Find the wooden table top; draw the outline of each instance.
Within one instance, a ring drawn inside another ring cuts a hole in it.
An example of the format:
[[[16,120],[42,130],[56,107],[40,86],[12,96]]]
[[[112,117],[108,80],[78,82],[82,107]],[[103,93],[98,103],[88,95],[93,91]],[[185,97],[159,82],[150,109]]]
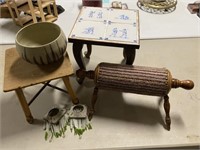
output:
[[[127,46],[131,46],[137,48],[139,48],[140,43],[139,32],[139,11],[137,10],[123,10],[110,8],[88,7],[82,7],[82,8],[79,14],[70,34],[68,38],[69,42],[82,42],[88,44],[114,46],[122,47]]]
[[[67,55],[62,59],[54,63],[46,65],[37,65],[29,63],[20,57],[17,52],[15,48],[10,48],[12,49],[7,49],[5,53],[5,59],[4,80],[4,84],[3,91],[6,92],[17,89],[18,88],[22,88],[26,87],[45,82],[51,80],[60,78],[66,76],[72,75],[73,73],[73,69],[69,59],[69,56]]]

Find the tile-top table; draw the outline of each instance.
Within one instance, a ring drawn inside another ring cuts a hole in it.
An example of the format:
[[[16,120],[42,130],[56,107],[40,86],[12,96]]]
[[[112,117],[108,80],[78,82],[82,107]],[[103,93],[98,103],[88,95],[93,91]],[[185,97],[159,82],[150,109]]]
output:
[[[82,59],[82,49],[84,44],[87,44],[87,49],[86,57],[89,58],[92,50],[92,45],[98,45],[107,46],[120,47],[124,48],[123,55],[126,61],[126,64],[131,65],[133,64],[135,57],[135,50],[139,48],[140,44],[139,33],[139,14],[138,10],[125,10],[109,8],[91,7],[82,7],[82,8],[79,14],[70,34],[68,38],[68,41],[73,43],[73,53],[76,61],[80,68],[81,69],[86,70],[85,64]],[[80,78],[79,83],[83,82]]]

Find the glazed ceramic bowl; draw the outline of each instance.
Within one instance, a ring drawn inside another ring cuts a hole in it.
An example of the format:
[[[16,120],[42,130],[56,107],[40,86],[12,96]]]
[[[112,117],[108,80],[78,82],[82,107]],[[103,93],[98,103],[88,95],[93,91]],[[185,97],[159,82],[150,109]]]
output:
[[[49,64],[59,60],[59,59],[63,57],[66,50],[67,45],[66,38],[63,32],[59,26],[53,23],[47,22],[40,22],[42,23],[37,23],[31,24],[20,29],[16,35],[15,44],[16,44],[16,48],[20,56],[27,61],[34,64],[40,64],[38,65],[45,64]]]

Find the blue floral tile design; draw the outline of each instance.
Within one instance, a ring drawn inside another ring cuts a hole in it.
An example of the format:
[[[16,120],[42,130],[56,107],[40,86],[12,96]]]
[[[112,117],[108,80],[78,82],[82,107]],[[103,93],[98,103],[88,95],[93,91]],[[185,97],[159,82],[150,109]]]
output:
[[[108,8],[87,7],[83,7],[79,16],[78,17],[77,21],[75,24],[70,37],[85,40],[89,39],[98,40],[103,41],[101,40],[112,41],[116,41],[119,43],[121,43],[138,44],[139,40],[139,33],[138,10],[123,10]]]

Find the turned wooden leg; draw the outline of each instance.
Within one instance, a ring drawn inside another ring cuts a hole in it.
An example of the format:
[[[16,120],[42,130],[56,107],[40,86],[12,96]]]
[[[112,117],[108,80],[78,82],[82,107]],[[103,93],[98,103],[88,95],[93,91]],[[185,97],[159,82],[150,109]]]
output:
[[[86,58],[88,58],[89,60],[92,50],[92,45],[91,44],[87,44],[87,52],[84,53]]]
[[[80,68],[80,70],[86,70],[85,65],[83,59],[82,52],[83,44],[78,42],[76,43],[74,43],[73,46],[73,54],[75,59],[77,63]],[[77,80],[79,84],[82,84],[84,80],[84,77],[80,78],[79,76],[77,79]]]
[[[165,95],[164,98],[164,107],[166,115],[165,119],[167,130],[170,130],[171,121],[169,113],[170,111],[170,106],[169,99],[168,95]]]
[[[34,120],[33,118],[29,107],[23,92],[21,88],[19,88],[15,90],[16,93],[20,103],[25,115],[26,119],[28,123],[32,124]]]
[[[90,71],[80,70],[80,69],[76,71],[76,73],[77,77],[81,78],[85,78],[86,77],[90,79],[93,79],[94,81],[95,77],[95,71]]]
[[[93,96],[91,102],[92,107],[92,111],[95,112],[95,106],[97,99],[98,89],[99,88],[95,87],[93,92]]]
[[[97,99],[98,89],[96,86],[94,89],[92,98],[91,103],[91,107],[92,107],[90,111],[89,117],[90,121],[95,111],[95,106]]]
[[[62,78],[65,85],[67,89],[70,96],[71,96],[73,104],[78,104],[79,102],[79,101],[71,86],[69,79],[69,78],[70,77],[66,76]]]
[[[136,50],[132,48],[126,47],[124,47],[123,54],[125,61],[126,59],[126,64],[128,65],[132,65],[135,59],[135,56]]]
[[[83,45],[84,44],[80,43],[76,42],[78,43],[73,43],[73,54],[75,59],[77,63],[80,68],[81,69],[85,70],[85,65],[83,60],[82,51]]]
[[[76,71],[76,74],[77,78],[76,78],[78,83],[81,84],[82,84],[85,78],[86,77],[77,73],[80,72],[85,72],[85,70],[79,69]]]

